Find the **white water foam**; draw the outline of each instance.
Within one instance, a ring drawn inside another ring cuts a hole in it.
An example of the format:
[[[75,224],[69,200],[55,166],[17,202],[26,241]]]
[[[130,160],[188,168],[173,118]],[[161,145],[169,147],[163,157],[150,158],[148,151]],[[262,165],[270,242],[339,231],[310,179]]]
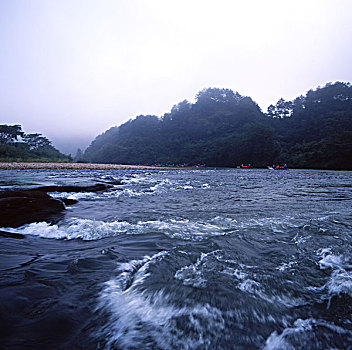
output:
[[[96,199],[98,196],[98,194],[94,192],[49,192],[48,194],[52,197],[56,199],[61,199],[65,198],[77,200],[92,199]]]
[[[273,220],[264,219],[260,220],[248,220],[240,222],[234,219],[221,217],[218,216],[208,221],[192,220],[182,218],[168,219],[164,221],[158,220],[153,220],[133,222],[123,221],[115,221],[109,222],[87,219],[72,218],[68,221],[64,221],[57,225],[50,225],[44,222],[34,223],[14,229],[8,228],[3,229],[11,232],[17,232],[25,234],[31,234],[46,238],[94,240],[122,234],[138,234],[159,233],[175,239],[190,240],[196,241],[206,239],[210,237],[228,235],[243,230],[266,226],[270,229],[273,224]],[[283,221],[277,220],[274,222],[279,225],[283,225]]]
[[[227,218],[225,221],[235,223],[238,229],[247,229],[266,228],[270,229],[275,233],[279,233],[286,232],[290,228],[295,228],[299,227],[300,223],[296,222],[295,218],[289,216],[287,217],[282,217],[274,218],[276,217],[256,218],[249,218],[248,220],[240,222],[234,219]],[[218,218],[223,220],[221,217]]]
[[[132,184],[148,182],[153,181],[147,177],[143,175],[132,174],[131,176],[125,176],[121,179],[124,184]]]
[[[222,227],[211,223],[201,222],[184,219],[173,219],[162,221],[158,220],[152,221],[139,221],[136,223],[132,223],[125,221],[115,221],[109,222],[87,219],[74,218],[59,225],[51,225],[45,222],[32,223],[15,229],[11,228],[3,228],[3,230],[10,232],[16,232],[24,234],[35,235],[45,238],[68,239],[72,239],[95,240],[108,237],[115,236],[122,234],[145,234],[150,232],[164,234],[169,237],[186,240],[202,240],[214,236],[219,236],[227,234]]]
[[[327,283],[326,285],[328,289],[328,292],[330,296],[337,295],[335,296],[340,296],[343,294],[350,295],[348,296],[352,297],[352,275],[351,271],[348,271],[340,269],[342,270],[337,270],[333,272],[330,279]]]
[[[264,285],[257,281],[251,278],[247,278],[240,282],[237,286],[237,288],[246,293],[251,295],[255,298],[259,298],[269,303],[274,304],[281,304],[288,308],[294,307],[305,304],[307,302],[303,298],[295,297],[291,295],[287,295],[277,291],[271,289],[267,290]]]
[[[260,283],[249,278],[248,278],[241,282],[242,283],[238,284],[238,288],[244,292],[246,292],[252,294],[261,294],[261,285]]]
[[[318,262],[320,269],[329,269],[329,268],[333,270],[329,279],[325,285],[320,288],[322,290],[326,289],[328,294],[329,301],[328,306],[329,308],[331,299],[334,296],[340,296],[344,294],[348,295],[352,298],[352,266],[350,263],[348,258],[342,255],[336,255],[333,253],[331,248],[325,248],[323,249],[319,249],[317,253],[321,258]]]
[[[284,262],[279,265],[276,269],[281,272],[283,272],[288,270],[292,270],[295,265],[297,265],[297,261],[290,261],[287,263]]]
[[[206,264],[208,256],[212,256],[219,251],[214,251],[209,253],[201,253],[201,255],[194,264],[189,265],[183,267],[176,271],[174,277],[179,280],[185,285],[202,288],[206,286],[207,279],[206,278],[206,271],[203,271],[202,265]]]
[[[288,295],[280,294],[276,294],[268,293],[260,282],[254,280],[250,278],[247,278],[237,285],[237,288],[244,292],[249,294],[256,298],[258,297],[263,300],[269,303],[274,304],[278,303],[283,305],[287,307],[292,307],[305,304],[304,299],[294,298]]]
[[[295,350],[296,348],[295,343],[300,345],[300,348],[304,349],[304,342],[305,340],[304,335],[306,335],[308,340],[312,341],[315,337],[314,336],[314,332],[319,328],[324,328],[341,335],[345,336],[346,334],[351,335],[351,332],[344,329],[331,323],[325,321],[321,321],[312,318],[304,320],[298,318],[294,323],[292,327],[286,327],[280,335],[275,331],[269,336],[263,349],[264,350]]]
[[[13,232],[17,232],[22,234],[35,235],[43,238],[66,239],[70,239],[95,240],[111,236],[115,236],[119,234],[127,232],[133,225],[132,225],[127,222],[120,222],[116,221],[112,222],[107,222],[84,219],[72,219],[67,223],[60,225],[51,225],[45,222],[33,223],[15,229],[11,228],[5,228],[6,231]]]
[[[181,281],[185,286],[192,286],[196,288],[205,288],[208,280],[208,276],[214,274],[214,270],[217,273],[226,275],[231,277],[238,281],[244,280],[248,275],[243,270],[246,266],[233,260],[228,260],[224,259],[222,251],[217,250],[207,253],[202,253],[195,263],[190,265],[184,266],[177,270],[174,276],[176,279]]]
[[[234,287],[255,298],[259,298],[273,304],[279,303],[288,307],[302,305],[306,302],[302,299],[279,293],[275,293],[271,290],[267,291],[261,283],[254,279],[258,277],[254,271],[249,271],[254,267],[244,265],[232,260],[227,260],[223,257],[223,253],[219,250],[215,250],[208,253],[202,253],[195,263],[182,267],[176,271],[174,277],[185,285],[197,288],[205,288],[207,284],[210,275],[214,275],[214,273],[222,274],[231,277]]]
[[[338,256],[333,254],[331,248],[326,248],[322,249],[318,249],[318,255],[323,258],[318,261],[320,269],[335,268],[342,268],[343,264],[343,257],[342,255],[338,255]]]
[[[167,185],[171,185],[171,181],[167,179],[166,179],[164,180],[163,180],[150,187],[150,190],[154,192],[156,192],[156,191],[161,189],[165,186]]]
[[[109,314],[108,322],[97,335],[104,340],[106,349],[117,348],[127,349],[134,348],[152,349],[154,348],[169,349],[173,348],[192,349],[200,347],[208,348],[211,341],[219,331],[224,330],[224,320],[220,311],[209,304],[179,307],[172,304],[172,298],[162,290],[149,293],[145,290],[141,290],[143,283],[148,276],[150,267],[162,259],[168,252],[161,252],[151,257],[147,256],[141,259],[119,264],[118,270],[119,274],[116,278],[107,282],[99,298],[98,310]],[[179,326],[183,323],[189,332],[185,333]]]
[[[172,182],[168,179],[156,180],[154,178],[140,177],[133,177],[131,178],[122,180],[123,185],[115,185],[113,190],[98,193],[96,198],[99,199],[109,198],[130,197],[138,197],[146,195],[157,194],[165,191],[166,190],[176,190],[176,188],[171,187]],[[137,185],[143,185],[138,187]]]

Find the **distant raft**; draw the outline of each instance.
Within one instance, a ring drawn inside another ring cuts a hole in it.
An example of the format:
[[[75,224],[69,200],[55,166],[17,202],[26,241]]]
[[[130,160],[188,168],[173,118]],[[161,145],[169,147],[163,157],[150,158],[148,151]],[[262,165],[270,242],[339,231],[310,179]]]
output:
[[[287,164],[281,165],[273,164],[272,166],[268,166],[268,169],[273,170],[288,170]]]
[[[240,164],[242,165],[236,167],[239,169],[248,169],[252,168],[252,165],[250,164]]]

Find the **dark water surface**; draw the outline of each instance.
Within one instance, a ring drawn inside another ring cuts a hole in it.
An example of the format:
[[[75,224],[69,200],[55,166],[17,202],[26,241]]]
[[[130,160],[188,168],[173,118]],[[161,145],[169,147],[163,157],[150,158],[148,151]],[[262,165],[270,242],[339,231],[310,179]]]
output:
[[[54,198],[62,196],[79,199],[78,204],[68,207],[64,219],[56,225],[38,222],[13,230],[27,235],[24,239],[0,237],[0,347],[7,349],[298,349],[352,349],[352,210],[352,173],[328,171],[213,170],[123,171],[56,170],[1,171],[0,176],[0,189],[53,185],[108,183],[115,185],[113,190],[97,193],[53,193]]]

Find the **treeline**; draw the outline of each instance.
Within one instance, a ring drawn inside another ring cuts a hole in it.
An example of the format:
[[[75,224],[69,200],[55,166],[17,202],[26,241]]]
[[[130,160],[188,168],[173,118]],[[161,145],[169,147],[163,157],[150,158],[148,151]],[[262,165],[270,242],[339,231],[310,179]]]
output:
[[[250,98],[228,89],[211,88],[202,90],[197,94],[195,104],[185,100],[174,106],[171,111],[160,118],[152,115],[141,115],[96,137],[81,157],[86,161],[100,163],[149,164],[205,164],[209,166],[218,166],[231,167],[244,163],[250,163],[257,167],[262,167],[276,163],[286,163],[290,167],[332,169],[352,169],[352,88],[350,84],[338,82],[308,92],[305,96],[300,96],[292,101],[279,100],[276,104],[269,107],[267,113],[263,113],[257,104]]]
[[[38,133],[26,134],[22,131],[21,125],[0,125],[0,162],[21,161],[52,162],[67,162],[73,160],[68,156],[64,155],[57,150],[46,137]]]

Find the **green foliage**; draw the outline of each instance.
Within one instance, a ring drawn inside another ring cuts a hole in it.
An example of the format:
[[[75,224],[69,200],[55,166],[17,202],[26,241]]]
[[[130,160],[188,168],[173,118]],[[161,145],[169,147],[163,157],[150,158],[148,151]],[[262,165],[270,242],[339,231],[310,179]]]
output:
[[[265,166],[265,159],[271,159],[276,153],[276,142],[270,125],[264,125],[266,119],[256,103],[249,98],[227,89],[218,89],[213,88],[203,90],[197,94],[197,99],[194,105],[185,100],[174,106],[171,111],[160,118],[153,116],[140,116],[123,124],[119,128],[114,127],[96,138],[85,152],[84,157],[87,161],[97,162],[139,164],[195,164],[204,163],[210,166],[234,166],[238,160],[244,161],[244,157],[255,160],[258,165]],[[255,140],[258,145],[257,149],[252,144],[249,148],[250,140]],[[267,152],[264,158],[263,152],[258,155],[258,148]]]
[[[23,135],[23,133],[21,130],[21,126],[19,125],[0,125],[0,145],[8,144],[12,143],[17,140],[18,137]]]
[[[323,87],[308,91],[307,96],[301,96],[292,101],[292,112],[290,116],[281,119],[275,118],[271,118],[271,124],[278,134],[282,151],[279,158],[293,167],[306,168],[339,169],[352,169],[352,158],[350,154],[352,139],[352,86],[348,83],[344,83],[338,82],[334,84],[330,83]]]
[[[352,141],[352,88],[350,84],[338,82],[308,92],[305,96],[300,96],[291,102],[281,99],[274,105],[269,106],[268,111],[265,115],[253,100],[228,89],[209,88],[199,92],[193,104],[185,100],[176,105],[161,118],[154,116],[140,116],[121,125],[110,129],[95,139],[84,153],[84,160],[94,162],[136,164],[195,164],[204,163],[209,166],[235,166],[242,163],[250,163],[257,167],[269,165],[279,162],[286,163],[291,167],[338,169],[352,169],[351,145]]]
[[[50,141],[45,137],[40,134],[36,133],[34,134],[27,134],[23,136],[23,140],[28,146],[30,150],[36,150],[42,148],[50,148],[51,145],[51,141]]]
[[[73,160],[69,157],[59,152],[56,148],[51,145],[51,141],[40,134],[24,134],[21,130],[21,125],[0,125],[0,161],[8,162],[13,161],[21,161],[52,162],[68,162]],[[22,137],[20,142],[17,137]]]

